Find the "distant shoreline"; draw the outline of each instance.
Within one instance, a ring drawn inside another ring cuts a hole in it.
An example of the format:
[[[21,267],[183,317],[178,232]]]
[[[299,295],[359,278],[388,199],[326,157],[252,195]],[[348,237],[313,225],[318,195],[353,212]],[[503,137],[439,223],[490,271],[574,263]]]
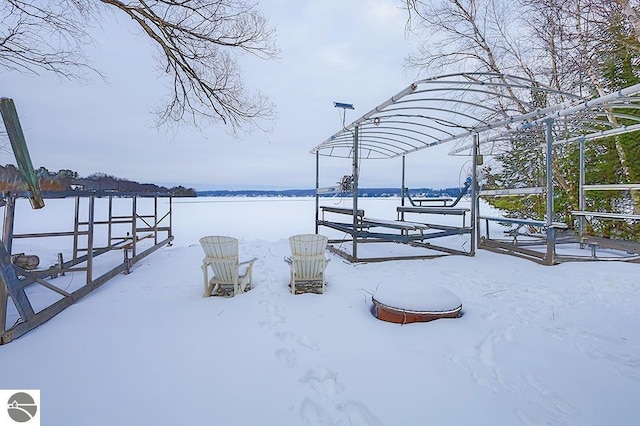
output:
[[[196,191],[197,197],[306,197],[315,196],[315,189],[290,189],[288,190],[216,190]],[[442,189],[422,188],[409,189],[411,196],[426,197],[456,197],[460,194],[461,188],[446,188]],[[397,197],[401,196],[401,190],[398,188],[361,188],[358,192],[360,197]],[[341,197],[348,196],[352,193],[345,193],[336,192],[320,195],[323,197]]]

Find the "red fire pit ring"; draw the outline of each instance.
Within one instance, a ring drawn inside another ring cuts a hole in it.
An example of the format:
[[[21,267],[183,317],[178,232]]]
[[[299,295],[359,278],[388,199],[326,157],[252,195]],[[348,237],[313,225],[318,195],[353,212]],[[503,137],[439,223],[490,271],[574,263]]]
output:
[[[403,283],[399,284],[395,283],[381,286],[372,298],[374,306],[372,311],[375,317],[381,320],[394,323],[405,324],[415,322],[426,322],[441,318],[455,318],[459,316],[462,309],[461,299],[453,293],[439,286],[422,283]]]

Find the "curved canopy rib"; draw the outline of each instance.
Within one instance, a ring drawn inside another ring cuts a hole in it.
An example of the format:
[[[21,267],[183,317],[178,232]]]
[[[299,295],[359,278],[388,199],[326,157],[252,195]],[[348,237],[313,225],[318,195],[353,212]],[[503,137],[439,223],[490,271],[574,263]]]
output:
[[[533,120],[570,105],[559,103],[567,100],[574,101],[582,98],[558,91],[527,79],[508,75],[491,73],[461,73],[436,77],[417,81],[339,131],[310,151],[325,156],[348,158],[353,157],[353,129],[358,126],[360,135],[359,146],[362,152],[368,153],[363,158],[392,158],[448,142],[457,141],[461,145],[468,141],[473,134],[494,129],[505,131],[524,121]],[[555,107],[542,106],[557,103]]]

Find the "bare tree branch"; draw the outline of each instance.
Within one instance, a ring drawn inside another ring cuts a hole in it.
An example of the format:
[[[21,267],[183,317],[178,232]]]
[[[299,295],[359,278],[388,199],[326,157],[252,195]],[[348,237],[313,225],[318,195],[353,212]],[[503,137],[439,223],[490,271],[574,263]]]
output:
[[[48,8],[50,2],[38,2],[31,0],[4,0],[0,5],[0,67],[8,71],[16,71],[31,75],[38,75],[42,72],[52,72],[67,79],[80,79],[82,70],[95,70],[86,63],[82,47],[91,42],[82,18],[87,11],[77,2],[59,0],[59,10]]]
[[[157,111],[159,124],[188,122],[197,125],[212,121],[227,124],[234,132],[258,119],[270,118],[274,115],[273,107],[262,93],[251,94],[245,87],[237,61],[240,54],[246,53],[262,59],[273,59],[279,52],[275,45],[275,32],[251,0],[97,0],[5,0],[0,7],[0,66],[6,70],[36,75],[43,71],[52,72],[66,78],[80,78],[80,70],[93,69],[86,60],[83,48],[93,41],[88,31],[92,23],[100,23],[101,12],[112,11],[127,15],[161,52],[162,69],[172,80],[173,86],[164,106]]]

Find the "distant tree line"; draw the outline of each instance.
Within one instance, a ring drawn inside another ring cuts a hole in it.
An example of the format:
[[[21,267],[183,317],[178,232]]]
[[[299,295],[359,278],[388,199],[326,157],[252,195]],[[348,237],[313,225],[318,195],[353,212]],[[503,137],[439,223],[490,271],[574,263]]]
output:
[[[67,169],[62,169],[56,172],[50,171],[44,167],[40,167],[36,172],[42,191],[69,191],[73,190],[152,193],[170,193],[175,196],[186,197],[196,197],[196,191],[192,188],[187,188],[183,186],[178,186],[170,188],[153,184],[136,182],[102,173],[94,173],[86,177],[80,177],[77,172]],[[12,163],[5,166],[0,166],[0,191],[25,191],[26,187],[18,170]]]
[[[315,196],[317,190],[313,189],[288,189],[286,190],[212,190],[198,191],[196,195],[211,197],[308,197]],[[461,188],[453,187],[455,188],[431,189],[433,188],[418,188],[410,190],[410,196],[418,198],[423,197],[458,197],[461,192]],[[359,188],[358,193],[359,197],[398,197],[402,195],[401,188],[379,187],[372,188]],[[352,192],[334,192],[319,195],[322,197],[334,198],[345,197],[351,197]]]

